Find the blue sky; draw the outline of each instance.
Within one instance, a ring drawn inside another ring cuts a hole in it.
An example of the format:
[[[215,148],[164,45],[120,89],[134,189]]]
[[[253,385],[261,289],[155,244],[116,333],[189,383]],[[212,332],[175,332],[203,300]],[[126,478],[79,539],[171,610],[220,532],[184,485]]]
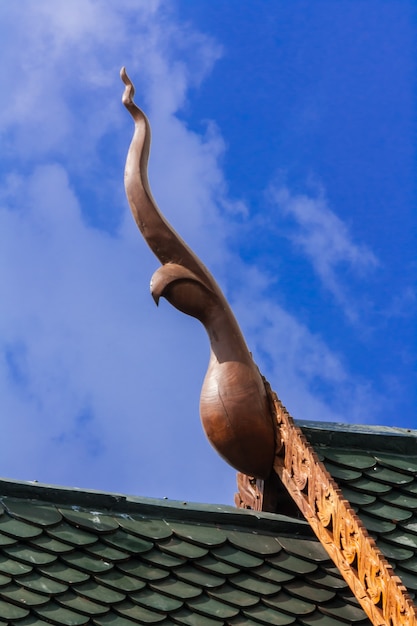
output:
[[[153,135],[149,180],[160,209],[216,276],[232,305],[257,364],[295,418],[415,428],[416,298],[415,99],[415,7],[411,1],[231,1],[31,0],[0,4],[0,44],[3,61],[0,73],[0,351],[0,388],[3,444],[0,474],[4,477],[182,500],[232,503],[236,473],[219,458],[204,438],[198,416],[199,395],[208,360],[208,343],[203,328],[162,301],[157,310],[149,294],[149,279],[159,264],[142,239],[130,215],[123,189],[123,164],[132,133],[131,119],[121,104],[120,67],[125,64],[136,86],[136,100],[150,117]]]

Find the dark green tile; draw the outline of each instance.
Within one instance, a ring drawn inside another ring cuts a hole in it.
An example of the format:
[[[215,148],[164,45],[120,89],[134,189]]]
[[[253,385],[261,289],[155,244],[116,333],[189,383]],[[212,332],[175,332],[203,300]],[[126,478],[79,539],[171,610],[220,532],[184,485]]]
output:
[[[50,626],[50,622],[49,625],[44,621],[38,618],[38,617],[34,615],[30,615],[23,619],[24,620],[19,620],[18,625],[19,626]]]
[[[174,532],[176,536],[201,546],[204,547],[213,547],[222,545],[227,539],[225,532],[216,527],[204,526],[197,524],[189,524],[177,522],[178,523],[169,522],[169,526]]]
[[[383,534],[391,532],[396,529],[396,524],[380,518],[370,516],[365,514],[362,510],[359,515],[359,516],[366,528],[369,533],[376,534]]]
[[[203,594],[198,597],[187,601],[187,605],[189,609],[209,617],[223,620],[232,618],[239,613],[239,607],[237,607],[226,604],[204,594]]]
[[[141,559],[146,562],[154,565],[163,567],[169,569],[177,567],[185,563],[185,558],[182,558],[163,552],[156,548],[152,550],[141,555]]]
[[[220,626],[225,622],[222,620],[214,619],[203,615],[194,613],[188,609],[182,609],[171,616],[177,625],[178,624],[185,626]]]
[[[69,584],[83,582],[89,578],[89,574],[73,568],[64,563],[58,561],[44,568],[39,568],[39,571],[46,576],[58,581],[59,582],[67,583]]]
[[[259,602],[259,596],[254,594],[243,591],[236,587],[227,584],[217,589],[208,590],[208,595],[226,603],[239,607],[247,607],[255,605]]]
[[[113,567],[112,563],[94,557],[80,551],[74,551],[74,552],[61,556],[61,559],[70,566],[74,567],[88,573],[97,573],[109,570]]]
[[[203,548],[200,546],[180,539],[176,537],[173,537],[169,540],[159,544],[159,547],[163,552],[186,559],[196,559],[204,557],[208,554],[207,548]]]
[[[201,588],[182,581],[178,580],[171,576],[168,578],[161,581],[150,583],[151,588],[175,598],[183,600],[194,598],[201,594]]]
[[[66,523],[62,523],[58,526],[47,530],[47,534],[52,537],[67,543],[75,547],[82,546],[91,545],[98,541],[98,537],[91,532],[87,532],[79,528],[76,528]]]
[[[417,497],[396,491],[385,495],[381,498],[383,501],[401,508],[409,509],[414,512],[417,510]]]
[[[163,579],[169,576],[169,571],[148,563],[142,562],[132,558],[130,561],[117,563],[118,569],[128,574],[148,581],[159,580]]]
[[[349,468],[340,466],[330,462],[331,461],[325,461],[326,468],[334,479],[339,482],[339,480],[349,482],[354,481],[358,479],[362,476],[361,472],[354,469]]]
[[[69,523],[88,531],[101,532],[105,533],[113,531],[119,527],[117,521],[112,517],[108,515],[72,509],[60,509],[60,511],[63,516]]]
[[[175,570],[175,574],[178,579],[206,588],[215,588],[220,586],[225,583],[225,577],[220,576],[198,568],[190,564],[186,564]]]
[[[366,615],[362,609],[341,601],[334,601],[334,602],[322,606],[320,610],[325,614],[335,618],[339,618],[345,622],[352,625],[359,622],[359,623],[365,619],[366,619]]]
[[[281,547],[276,538],[272,536],[253,533],[233,531],[230,531],[226,534],[229,540],[234,546],[259,556],[272,555],[276,554],[281,551]]]
[[[0,587],[2,587],[9,584],[10,583],[12,579],[10,577],[3,574],[0,574]]]
[[[417,574],[417,560],[413,554],[413,557],[400,563],[401,568],[406,570],[412,573]]]
[[[91,600],[81,596],[71,591],[69,591],[64,594],[57,596],[56,600],[58,603],[66,608],[82,613],[89,616],[102,615],[108,612],[108,606]]]
[[[119,530],[114,533],[102,536],[102,540],[112,546],[123,550],[132,554],[140,554],[148,551],[154,547],[154,543],[131,534],[122,530]]]
[[[39,526],[49,526],[58,524],[62,519],[62,517],[58,510],[52,505],[41,505],[30,500],[20,500],[8,498],[5,498],[4,502],[6,505],[7,509],[11,515]]]
[[[32,570],[32,566],[19,562],[14,559],[0,553],[0,573],[7,575],[14,576],[19,576],[28,573]]]
[[[68,589],[68,585],[49,578],[39,573],[39,571],[32,571],[32,572],[24,576],[19,577],[18,583],[28,589],[40,592],[48,596],[63,593]]]
[[[6,600],[0,599],[0,613],[1,619],[6,620],[6,623],[12,624],[14,620],[18,620],[22,619],[28,615],[29,611],[25,608],[19,607],[12,603],[7,602]]]
[[[0,533],[2,533],[17,539],[25,539],[39,536],[42,532],[42,528],[37,527],[33,525],[20,520],[15,519],[6,515],[2,515],[0,518]]]
[[[392,559],[395,561],[401,561],[409,559],[415,554],[412,550],[404,548],[391,544],[379,539],[377,543],[378,547],[389,561]]]
[[[119,517],[118,521],[121,527],[127,531],[146,539],[157,540],[165,539],[171,536],[173,532],[166,522],[162,520],[155,520],[143,518],[135,518]]]
[[[330,590],[338,591],[339,590],[343,590],[347,588],[347,584],[342,578],[335,576],[324,570],[319,570],[313,575],[307,575],[306,578],[307,581],[312,583],[313,586],[316,585],[324,588]]]
[[[248,617],[263,624],[274,626],[286,626],[295,623],[295,617],[281,612],[279,610],[275,610],[260,603],[258,606],[243,610],[243,614]]]
[[[281,585],[275,582],[268,581],[263,578],[257,577],[248,572],[232,576],[229,580],[231,584],[239,589],[253,593],[259,596],[266,596],[278,593],[281,589]]]
[[[378,496],[382,494],[388,494],[392,489],[393,486],[363,477],[362,478],[350,484],[350,488],[369,494]]]
[[[326,552],[322,546],[318,541],[294,538],[290,537],[278,537],[278,541],[287,553],[304,558],[307,560],[317,562],[328,562],[329,558]]]
[[[340,449],[322,448],[321,451],[326,459],[348,468],[349,469],[362,470],[369,469],[376,464],[375,458],[370,454],[356,450],[352,451]]]
[[[18,539],[15,537],[8,536],[2,533],[0,533],[0,547],[13,545],[17,543]]]
[[[377,466],[370,470],[364,471],[364,475],[376,480],[386,483],[392,486],[398,486],[405,485],[413,481],[413,477],[408,474],[403,473],[384,467]]]
[[[213,549],[211,553],[214,557],[233,566],[248,568],[256,567],[262,565],[263,559],[260,558],[242,551],[229,544],[226,544],[218,548]]]
[[[378,500],[370,505],[364,507],[363,511],[377,517],[391,522],[395,524],[409,519],[412,515],[411,511],[390,505],[380,500]]]
[[[116,548],[115,548],[100,541],[90,546],[86,547],[86,552],[91,555],[97,558],[112,562],[122,561],[126,560],[130,557],[129,553]]]
[[[104,585],[112,590],[124,593],[129,593],[140,590],[145,586],[145,582],[120,571],[115,568],[102,575],[94,575],[94,579],[99,583]]]
[[[343,626],[347,623],[324,614],[317,611],[313,615],[307,616],[302,618],[300,622],[303,626]],[[368,620],[365,624],[372,626]]]
[[[45,604],[49,601],[49,597],[29,590],[19,585],[13,584],[0,589],[0,596],[5,600],[9,600],[19,605],[23,605],[25,607],[39,606]]]
[[[93,623],[97,626],[133,626],[134,622],[132,620],[123,617],[114,612],[110,612],[105,615],[96,617],[93,619]]]
[[[409,591],[417,592],[417,573],[415,574],[408,572],[398,566],[395,570],[395,574],[400,577],[402,583],[406,586]]]
[[[89,620],[89,616],[80,614],[59,605],[54,602],[51,602],[44,606],[36,609],[37,614],[51,623],[60,626],[81,626],[88,623]]]
[[[263,601],[266,606],[286,612],[296,617],[313,613],[316,608],[316,604],[305,600],[301,600],[281,591],[277,595],[266,598]]]
[[[267,561],[275,567],[293,574],[307,574],[316,570],[318,566],[316,562],[304,560],[283,551],[278,555],[267,559]]]
[[[34,565],[43,566],[56,561],[57,557],[55,554],[51,554],[40,549],[20,544],[15,545],[3,548],[4,553],[8,555],[11,559],[16,559],[30,565]]]
[[[336,593],[335,590],[331,590],[317,586],[313,586],[305,580],[296,579],[284,585],[285,590],[291,594],[299,598],[309,600],[314,602],[317,604],[327,602],[335,597]]]
[[[74,550],[74,546],[69,545],[44,533],[38,537],[30,540],[30,545],[54,554],[58,555],[61,553],[65,553],[70,552]]]
[[[294,577],[295,572],[287,571],[273,566],[267,563],[266,563],[261,566],[255,569],[253,569],[251,573],[264,579],[277,583],[283,583],[292,580]],[[317,569],[315,566],[313,571]],[[285,555],[285,559],[288,557]]]
[[[226,563],[213,558],[210,554],[202,559],[196,560],[196,565],[207,571],[217,574],[226,576],[234,574],[239,572],[240,568],[230,564],[231,563]]]
[[[167,613],[175,611],[183,606],[183,601],[181,600],[175,599],[166,595],[147,588],[146,588],[141,591],[130,595],[131,600],[135,603],[139,603],[146,608],[154,609],[161,612]]]
[[[412,457],[404,455],[397,455],[379,452],[375,456],[380,464],[386,467],[391,469],[398,470],[409,473],[415,476],[417,473],[417,461],[415,456]]]
[[[139,624],[146,624],[157,623],[161,622],[165,619],[164,615],[128,601],[126,601],[114,607],[114,611],[122,616],[127,617]]]
[[[343,484],[342,489],[343,497],[349,501],[353,505],[360,507],[374,503],[376,500],[376,496],[366,493],[359,491],[355,491],[354,489],[350,489]]]
[[[110,605],[122,601],[126,598],[126,594],[107,587],[94,580],[91,579],[73,588],[78,595],[84,596],[93,601],[106,605]]]
[[[403,546],[407,548],[411,548],[415,552],[417,552],[417,535],[411,534],[413,533],[408,533],[402,530],[397,530],[384,536],[384,540],[390,543],[392,542],[396,545]]]

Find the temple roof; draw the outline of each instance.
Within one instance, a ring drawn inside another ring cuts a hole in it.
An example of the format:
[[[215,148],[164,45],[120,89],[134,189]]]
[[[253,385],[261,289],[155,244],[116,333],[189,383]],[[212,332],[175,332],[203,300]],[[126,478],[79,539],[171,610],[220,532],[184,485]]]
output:
[[[276,513],[263,513],[215,505],[204,505],[156,500],[3,480],[0,484],[0,622],[24,626],[50,624],[80,625],[84,624],[130,626],[134,624],[176,624],[194,626],[292,624],[315,626],[370,625],[369,620],[305,520]],[[299,423],[377,543],[413,595],[417,588],[417,477],[416,432],[308,423]]]

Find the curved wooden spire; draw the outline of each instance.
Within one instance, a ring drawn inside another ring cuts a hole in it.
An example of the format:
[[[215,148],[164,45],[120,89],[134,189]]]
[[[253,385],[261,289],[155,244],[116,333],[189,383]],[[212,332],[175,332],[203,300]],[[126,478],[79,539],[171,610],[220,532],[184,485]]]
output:
[[[238,324],[224,296],[212,275],[161,214],[152,196],[147,177],[147,168],[150,146],[150,128],[146,115],[133,103],[134,87],[123,67],[120,75],[126,87],[121,100],[134,119],[135,127],[127,158],[125,172],[125,188],[131,211],[140,230],[149,246],[162,264],[151,279],[151,294],[158,305],[159,297],[164,297],[177,309],[196,318],[204,325],[210,339],[210,359],[200,398],[200,416],[208,439],[220,455],[231,465],[243,473],[259,478],[267,478],[272,469],[275,450],[275,427],[263,379],[249,352]]]

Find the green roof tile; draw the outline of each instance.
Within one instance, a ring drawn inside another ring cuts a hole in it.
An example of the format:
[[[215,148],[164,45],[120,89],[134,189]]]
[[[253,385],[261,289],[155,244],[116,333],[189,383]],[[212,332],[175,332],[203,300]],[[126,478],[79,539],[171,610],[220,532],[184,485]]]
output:
[[[281,589],[281,585],[276,582],[271,582],[260,577],[259,578],[246,572],[234,576],[230,578],[230,583],[237,588],[262,596],[269,596],[278,593]]]
[[[67,543],[74,547],[91,545],[98,541],[97,535],[85,531],[80,528],[76,528],[64,522],[58,526],[47,530],[47,535]]]
[[[259,602],[259,596],[252,593],[245,592],[238,588],[227,584],[217,589],[208,590],[208,594],[212,597],[232,605],[239,607],[239,606],[244,607],[253,606]]]
[[[67,554],[61,556],[61,559],[71,567],[73,567],[89,573],[97,573],[109,570],[114,566],[111,562],[94,557],[84,552],[78,551],[74,551],[74,552]]]
[[[376,466],[370,470],[364,472],[364,475],[368,477],[388,484],[392,486],[402,486],[411,483],[413,480],[413,476],[408,474],[398,472],[388,468],[380,466]]]
[[[212,556],[207,556],[197,561],[196,565],[204,570],[206,570],[217,574],[226,576],[238,573],[240,570],[240,568],[230,564],[223,561],[218,560]]]
[[[149,584],[151,588],[175,598],[183,600],[194,598],[200,595],[202,592],[201,587],[178,580],[172,576],[161,581]]]
[[[392,492],[384,495],[381,499],[385,502],[396,506],[402,508],[408,509],[415,513],[417,509],[417,497],[398,491]]]
[[[174,614],[173,614],[172,618],[176,624],[187,626],[218,626],[223,623],[223,620],[214,619],[209,617],[198,614],[188,609],[182,609]]]
[[[102,575],[95,575],[93,579],[107,588],[123,593],[129,593],[137,591],[145,587],[146,583],[142,580],[136,578],[114,568],[115,569],[109,571]]]
[[[267,562],[278,568],[293,574],[307,574],[317,570],[317,564],[313,562],[307,561],[282,551],[279,555],[272,557],[267,558]]]
[[[312,585],[303,580],[296,579],[285,584],[285,590],[291,594],[300,598],[321,603],[326,602],[334,598],[336,594],[335,590],[331,590],[321,587]]]
[[[220,548],[216,548],[211,551],[212,555],[222,561],[235,566],[246,568],[253,568],[262,565],[263,561],[262,559],[242,551],[231,545],[226,544]]]
[[[68,585],[49,578],[43,575],[38,571],[32,571],[32,572],[24,576],[20,576],[18,579],[18,583],[24,587],[31,590],[40,592],[49,596],[59,594],[64,592],[68,589]]]
[[[57,561],[52,564],[46,567],[41,567],[37,570],[46,576],[58,581],[70,584],[74,583],[83,582],[89,578],[89,574],[69,566],[63,562]]]
[[[89,616],[102,615],[108,612],[109,608],[106,604],[98,603],[80,595],[73,591],[69,591],[64,594],[56,596],[56,601],[65,607],[71,609]]]
[[[227,534],[217,527],[203,526],[199,524],[194,525],[185,523],[177,523],[169,522],[169,526],[174,532],[176,536],[192,543],[209,548],[219,546],[225,543],[227,539]]]
[[[108,587],[95,580],[89,579],[89,580],[73,588],[76,593],[89,599],[106,605],[111,605],[115,603],[123,601],[126,597],[126,594]]]
[[[21,619],[27,616],[30,613],[27,609],[17,606],[2,599],[0,599],[0,614],[1,618],[6,621],[3,623],[11,623],[15,620]]]
[[[154,543],[149,541],[128,533],[122,530],[115,531],[116,532],[102,538],[104,542],[110,545],[121,549],[131,554],[140,554],[148,551],[153,548]]]
[[[207,617],[212,617],[224,620],[232,618],[239,613],[239,608],[219,601],[212,597],[203,594],[195,598],[187,601],[188,608]]]
[[[168,612],[175,611],[183,606],[183,601],[171,597],[161,593],[157,593],[153,590],[149,588],[146,588],[141,591],[130,595],[130,598],[136,603],[140,604],[146,608],[151,608],[163,612]]]
[[[118,563],[117,567],[123,572],[124,572],[142,579],[151,581],[164,579],[169,576],[169,570],[165,570],[150,563],[143,562],[132,558],[130,561]]]
[[[3,552],[10,557],[19,561],[30,565],[35,564],[40,566],[52,563],[58,559],[56,555],[37,548],[17,544],[7,547],[3,547]]]
[[[164,614],[159,613],[133,603],[129,601],[126,601],[120,604],[119,604],[114,607],[114,611],[121,615],[129,618],[132,620],[136,620],[137,623],[142,624],[150,624],[162,622],[165,618]]]
[[[349,469],[363,470],[372,468],[376,463],[376,459],[370,454],[365,452],[361,452],[357,450],[352,450],[325,448],[320,450],[324,457],[324,458]]]
[[[227,578],[217,575],[215,575],[205,570],[199,568],[194,565],[186,564],[175,570],[175,574],[178,579],[195,584],[208,589],[218,587],[224,584]]]
[[[411,511],[397,507],[391,506],[379,500],[372,504],[365,507],[363,509],[365,512],[377,517],[378,518],[392,522],[395,526],[399,522],[410,519],[413,514]],[[382,525],[379,530],[380,533],[390,532],[383,529]]]
[[[70,552],[74,550],[74,546],[68,544],[53,538],[45,534],[43,534],[38,537],[31,539],[30,544],[33,546],[37,546],[38,548],[57,555],[63,553]]]
[[[118,520],[120,526],[129,532],[142,537],[146,539],[159,540],[165,539],[171,536],[173,531],[164,520],[139,518],[138,520],[131,517],[127,517],[121,516]]]
[[[19,500],[11,498],[5,498],[3,501],[8,511],[12,517],[16,517],[28,522],[36,524],[38,526],[49,526],[58,524],[62,520],[62,516],[55,507],[38,505],[39,504],[32,500]]]
[[[53,601],[44,606],[36,608],[36,613],[41,617],[58,626],[81,626],[88,623],[89,619],[89,616],[78,613],[61,606]]]
[[[0,587],[1,587],[10,583],[12,579],[12,578],[3,574],[0,574]]]
[[[281,551],[281,546],[275,537],[266,535],[254,534],[256,533],[251,534],[233,531],[230,531],[226,534],[231,544],[237,547],[247,551],[250,553],[263,556],[276,554]]]
[[[160,543],[160,549],[164,552],[169,554],[176,555],[185,559],[197,559],[207,555],[208,553],[207,548],[203,548],[193,543],[188,542],[175,537],[173,537],[167,542]]]
[[[62,509],[61,512],[63,516],[69,523],[86,530],[93,531],[100,533],[105,533],[113,531],[118,528],[118,524],[117,520],[110,516],[96,512],[89,512],[73,509]]]
[[[20,562],[16,560],[5,555],[0,554],[0,573],[13,576],[18,576],[32,571],[32,567],[29,565]]]
[[[285,613],[283,613],[278,610],[271,610],[271,608],[261,604],[242,611],[244,615],[261,623],[274,626],[286,626],[295,623],[295,617]]]
[[[46,604],[50,599],[44,595],[31,591],[19,585],[13,583],[0,590],[0,596],[5,600],[10,600],[18,605],[29,606],[36,606]]]
[[[417,471],[417,460],[416,456],[397,455],[393,454],[388,454],[381,452],[375,454],[377,460],[382,466],[408,473],[409,473],[415,476]]]
[[[301,600],[282,591],[275,596],[272,596],[263,600],[266,605],[280,610],[295,616],[307,615],[313,613],[316,608],[316,604],[305,600]]]
[[[1,515],[0,518],[0,533],[5,534],[16,539],[23,539],[30,538],[38,536],[42,533],[42,528],[33,525],[13,518],[5,515]]]

